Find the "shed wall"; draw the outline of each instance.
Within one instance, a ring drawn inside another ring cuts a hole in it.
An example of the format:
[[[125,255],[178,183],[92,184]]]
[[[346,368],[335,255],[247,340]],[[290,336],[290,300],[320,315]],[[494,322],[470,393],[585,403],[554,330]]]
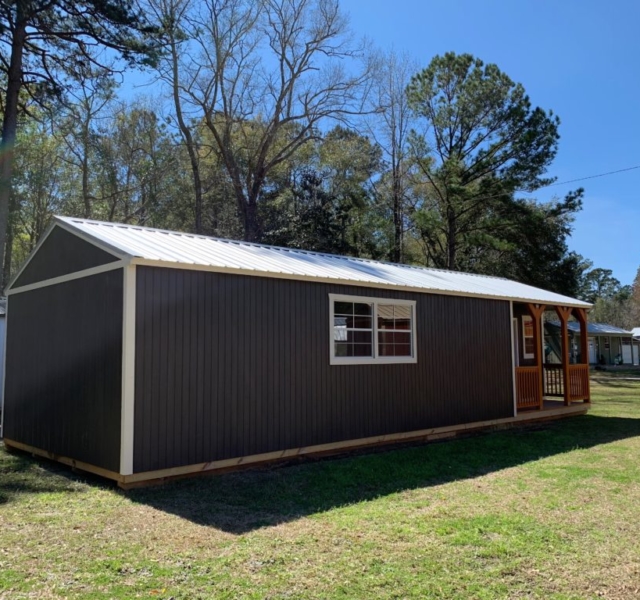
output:
[[[110,470],[119,472],[121,395],[123,274],[121,268],[107,272],[10,296],[7,329],[7,360],[6,367],[4,436],[8,439]]]
[[[40,248],[33,256],[13,285],[12,287],[16,288],[30,284],[114,262],[119,259],[115,256],[105,251],[56,225],[47,237]]]
[[[139,266],[137,270],[137,290],[134,473],[324,443],[513,416],[509,302],[475,299],[276,279]],[[417,300],[418,364],[329,365],[329,293]]]

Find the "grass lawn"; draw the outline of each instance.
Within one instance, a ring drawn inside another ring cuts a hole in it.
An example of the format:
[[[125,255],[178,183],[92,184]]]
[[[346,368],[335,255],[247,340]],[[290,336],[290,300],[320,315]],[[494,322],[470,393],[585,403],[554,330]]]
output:
[[[640,598],[640,381],[622,380],[605,373],[593,375],[594,409],[587,415],[519,431],[505,431],[441,443],[209,478],[185,480],[162,487],[124,493],[103,480],[73,474],[65,467],[0,450],[0,598],[175,598],[449,598]]]

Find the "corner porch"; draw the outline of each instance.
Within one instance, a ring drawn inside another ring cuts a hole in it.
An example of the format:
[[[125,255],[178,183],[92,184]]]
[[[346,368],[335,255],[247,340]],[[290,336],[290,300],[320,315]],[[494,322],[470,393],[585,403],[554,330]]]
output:
[[[514,303],[513,309],[514,313],[513,324],[516,412],[536,410],[545,411],[571,407],[573,403],[590,404],[590,387],[589,378],[587,320],[586,310],[582,308],[559,306],[549,307],[539,304],[523,304]],[[543,316],[546,310],[554,310],[560,322],[561,355],[559,364],[548,361],[549,353],[545,351],[543,330]],[[580,347],[573,363],[570,358],[570,341],[568,324],[572,316],[580,326]]]

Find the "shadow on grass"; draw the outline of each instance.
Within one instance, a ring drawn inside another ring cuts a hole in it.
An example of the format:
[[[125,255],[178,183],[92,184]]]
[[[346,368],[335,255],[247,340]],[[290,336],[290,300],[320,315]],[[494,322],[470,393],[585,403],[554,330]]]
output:
[[[331,459],[307,460],[301,464],[179,481],[160,487],[135,490],[127,493],[131,500],[174,514],[199,524],[238,534],[292,520],[305,516],[407,490],[475,477],[580,448],[587,448],[640,435],[640,419],[594,416],[587,415],[532,428],[496,432],[435,444],[405,446]]]
[[[627,388],[631,389],[638,390],[638,383],[640,379],[636,380],[626,379],[621,378],[617,379],[606,379],[592,378],[591,381],[598,384],[612,388]]]
[[[3,445],[0,454],[0,507],[21,495],[64,492],[82,492],[85,488],[82,484],[88,482],[86,477],[73,473],[69,467],[44,459],[34,459],[28,453],[18,452],[8,452]],[[90,483],[97,485],[110,485],[104,480],[92,477]]]

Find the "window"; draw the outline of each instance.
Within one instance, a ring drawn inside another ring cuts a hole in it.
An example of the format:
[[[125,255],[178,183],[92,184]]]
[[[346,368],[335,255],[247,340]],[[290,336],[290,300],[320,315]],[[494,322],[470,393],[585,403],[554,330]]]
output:
[[[330,364],[406,363],[416,363],[415,315],[415,301],[380,299],[355,296],[341,296],[330,294],[331,342]]]
[[[533,319],[529,316],[522,316],[523,330],[523,357],[526,359],[531,359],[535,358],[534,331]]]

